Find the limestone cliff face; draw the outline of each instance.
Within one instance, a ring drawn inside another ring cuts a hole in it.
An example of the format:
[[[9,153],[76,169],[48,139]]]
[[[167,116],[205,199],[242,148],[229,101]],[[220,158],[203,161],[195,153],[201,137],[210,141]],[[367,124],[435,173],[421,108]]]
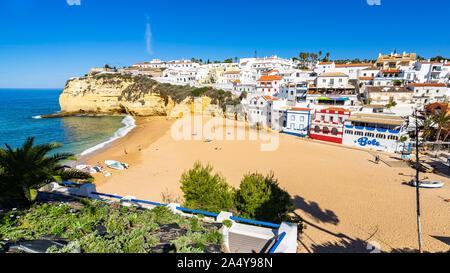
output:
[[[137,84],[137,79],[133,77],[115,76],[111,75],[107,77],[88,77],[72,79],[67,82],[64,90],[59,99],[62,113],[86,113],[109,114],[129,114],[137,116],[157,116],[180,117],[189,112],[200,112],[211,107],[211,98],[207,97],[203,97],[193,100],[190,96],[185,98],[177,103],[169,95],[163,96],[156,90],[159,84],[153,81],[148,85],[148,80],[143,84]]]

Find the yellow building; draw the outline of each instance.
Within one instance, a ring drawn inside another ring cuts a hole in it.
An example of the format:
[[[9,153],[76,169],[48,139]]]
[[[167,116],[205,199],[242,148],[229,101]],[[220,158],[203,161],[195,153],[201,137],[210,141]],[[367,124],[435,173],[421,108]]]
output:
[[[401,66],[406,66],[413,65],[416,61],[416,53],[409,53],[403,52],[402,54],[394,53],[392,53],[388,55],[382,55],[380,52],[376,62],[376,66],[381,69],[391,69],[393,68],[397,69]]]

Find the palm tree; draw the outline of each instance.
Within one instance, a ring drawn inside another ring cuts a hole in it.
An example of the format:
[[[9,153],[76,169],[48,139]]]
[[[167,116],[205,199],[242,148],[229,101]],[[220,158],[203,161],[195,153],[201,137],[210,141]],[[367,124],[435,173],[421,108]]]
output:
[[[322,53],[322,51],[319,51],[318,53],[319,57],[319,61],[320,60]]]
[[[329,61],[330,53],[328,52],[327,51],[326,56],[327,61]]]
[[[29,202],[34,201],[36,191],[41,187],[53,181],[76,179],[89,179],[93,177],[86,173],[77,170],[69,169],[69,167],[61,164],[62,161],[72,159],[74,154],[68,153],[56,153],[50,156],[46,156],[49,152],[62,146],[61,144],[52,143],[46,144],[34,145],[34,137],[28,137],[22,147],[13,150],[10,146],[6,144],[6,149],[0,147],[0,201],[8,201],[15,200]]]
[[[426,115],[422,121],[421,119],[421,123],[420,125],[422,132],[422,136],[425,142],[431,135],[432,135],[434,126],[434,118],[430,115]]]
[[[300,52],[299,54],[299,58],[303,61],[303,65],[306,58],[306,54],[304,52]]]
[[[438,127],[438,134],[436,140],[439,141],[440,136],[442,129],[447,128],[449,127],[450,123],[450,116],[449,114],[448,116],[446,111],[440,111],[435,115],[434,114],[433,119],[435,123]]]

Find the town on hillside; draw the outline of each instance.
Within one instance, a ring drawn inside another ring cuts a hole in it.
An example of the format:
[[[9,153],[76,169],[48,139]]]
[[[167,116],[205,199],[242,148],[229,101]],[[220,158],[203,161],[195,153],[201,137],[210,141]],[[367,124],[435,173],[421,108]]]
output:
[[[230,91],[233,95],[241,97],[246,120],[257,128],[266,128],[288,134],[336,143],[388,152],[399,152],[408,157],[414,144],[413,138],[416,125],[413,118],[416,111],[423,116],[427,115],[436,115],[440,110],[447,111],[450,92],[450,62],[444,58],[423,59],[415,53],[401,53],[393,52],[386,55],[379,53],[377,60],[351,61],[331,61],[328,53],[321,59],[320,54],[301,53],[299,58],[285,59],[275,56],[260,58],[230,58],[223,62],[198,60],[194,58],[190,60],[177,60],[165,62],[157,59],[118,69],[107,66],[100,68],[92,68],[88,75],[103,73],[117,73],[149,76],[157,82],[200,87],[208,87]],[[450,131],[448,127],[436,122],[434,126],[434,144],[445,142]]]

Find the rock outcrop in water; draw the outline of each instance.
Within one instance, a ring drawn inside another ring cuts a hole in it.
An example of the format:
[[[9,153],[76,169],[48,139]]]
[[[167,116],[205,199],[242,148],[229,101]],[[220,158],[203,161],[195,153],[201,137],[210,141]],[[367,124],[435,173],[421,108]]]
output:
[[[78,114],[128,114],[136,116],[158,116],[179,117],[189,108],[191,112],[198,111],[216,111],[226,105],[235,105],[240,103],[241,98],[233,98],[230,92],[208,88],[199,88],[187,86],[182,86],[166,84],[162,84],[145,76],[137,76],[118,74],[102,74],[96,76],[71,79],[67,81],[65,88],[59,99],[61,109],[61,113],[42,117],[55,117]]]

